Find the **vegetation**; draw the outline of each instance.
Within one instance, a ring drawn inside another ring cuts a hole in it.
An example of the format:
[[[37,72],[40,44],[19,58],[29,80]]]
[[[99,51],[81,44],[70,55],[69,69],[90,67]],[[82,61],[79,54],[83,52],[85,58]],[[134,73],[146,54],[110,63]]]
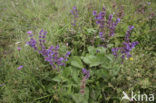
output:
[[[126,100],[121,100],[123,91],[129,94],[132,92],[143,94],[149,94],[156,93],[156,51],[156,38],[155,34],[156,28],[156,0],[0,0],[0,82],[0,103],[130,103]],[[133,103],[138,103],[135,101],[130,101]]]

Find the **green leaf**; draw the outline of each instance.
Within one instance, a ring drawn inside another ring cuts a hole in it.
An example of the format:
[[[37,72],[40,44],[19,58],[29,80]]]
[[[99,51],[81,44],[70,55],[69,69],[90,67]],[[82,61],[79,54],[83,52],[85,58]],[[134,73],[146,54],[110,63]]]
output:
[[[52,80],[57,82],[61,82],[61,78],[58,76],[57,76],[52,79]]]
[[[85,63],[90,65],[90,67],[97,66],[100,64],[101,64],[101,62],[97,57],[92,55],[89,55],[85,57],[84,56],[83,60]]]
[[[109,64],[110,60],[105,56],[103,54],[93,55],[88,55],[90,54],[86,55],[86,57],[83,57],[83,60],[85,63],[90,65],[90,67],[102,65],[101,64],[103,65],[104,64]]]
[[[72,77],[72,79],[76,82],[78,82],[79,78],[78,77],[79,71],[76,69],[72,69],[71,73]]]
[[[106,52],[106,48],[102,47],[99,47],[96,49],[100,51],[100,54],[105,54]]]
[[[89,46],[88,48],[89,54],[95,54],[96,52],[96,48],[92,47],[94,46]]]
[[[72,66],[79,68],[83,68],[83,65],[80,58],[81,57],[75,56],[70,60],[72,60],[71,63]]]

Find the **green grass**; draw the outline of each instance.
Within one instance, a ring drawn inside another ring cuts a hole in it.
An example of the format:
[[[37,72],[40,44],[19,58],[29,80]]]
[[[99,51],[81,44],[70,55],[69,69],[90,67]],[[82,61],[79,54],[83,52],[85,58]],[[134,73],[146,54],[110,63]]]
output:
[[[92,10],[98,10],[99,12],[104,4],[110,14],[114,12],[111,6],[113,1],[105,0],[0,0],[0,68],[0,84],[5,84],[0,87],[0,102],[3,103],[74,103],[74,96],[77,97],[76,93],[78,93],[80,88],[81,77],[80,72],[76,67],[68,66],[64,71],[62,69],[60,74],[56,70],[52,70],[50,65],[46,62],[44,60],[42,56],[36,53],[33,49],[28,46],[25,46],[26,42],[29,40],[27,32],[28,30],[32,30],[36,38],[38,33],[41,29],[48,31],[47,38],[47,46],[54,45],[60,43],[61,49],[63,52],[68,49],[72,51],[72,56],[84,56],[87,51],[87,47],[92,44],[88,41],[92,36],[87,35],[89,30],[95,30],[95,26],[93,25],[92,14]],[[154,23],[152,28],[148,25],[146,21],[149,11],[144,15],[139,14],[137,15],[133,13],[136,9],[135,4],[136,0],[129,1],[121,0],[123,1],[118,0],[116,4],[124,6],[125,16],[121,22],[117,35],[123,37],[124,33],[127,29],[128,25],[135,25],[135,30],[134,35],[131,39],[140,41],[140,45],[132,52],[134,60],[133,61],[127,60],[121,67],[121,71],[119,76],[113,78],[108,85],[108,92],[111,95],[106,94],[105,100],[109,102],[110,95],[119,98],[123,90],[129,92],[129,90],[138,90],[152,92],[153,94],[155,88],[156,68],[155,61],[156,63],[155,44],[155,37],[156,19],[153,20]],[[73,6],[77,6],[79,13],[78,26],[74,28],[71,25],[72,15],[69,13]],[[75,80],[70,80],[71,87],[63,82],[66,72],[73,74],[74,76],[68,79],[74,78]],[[95,90],[98,94],[99,89],[96,89],[96,85],[98,88],[98,82],[94,83],[88,81]],[[156,9],[156,2],[151,0],[151,6],[153,10]],[[64,44],[70,41],[73,46],[66,48]],[[90,100],[83,103],[97,103],[102,99],[92,101]],[[24,66],[22,70],[16,70],[20,65]],[[116,46],[120,45],[121,41],[116,39],[115,40],[120,43],[115,44]],[[16,50],[19,45],[21,47],[21,51]],[[113,94],[110,93],[109,89],[113,89]],[[61,80],[56,78],[58,74]],[[17,46],[16,42],[21,42]],[[73,32],[76,36],[72,37]],[[72,58],[68,63],[69,66]],[[65,91],[64,88],[69,88]],[[75,91],[75,95],[73,92],[71,91]],[[100,89],[103,88],[99,86]],[[79,50],[82,49],[82,52]]]

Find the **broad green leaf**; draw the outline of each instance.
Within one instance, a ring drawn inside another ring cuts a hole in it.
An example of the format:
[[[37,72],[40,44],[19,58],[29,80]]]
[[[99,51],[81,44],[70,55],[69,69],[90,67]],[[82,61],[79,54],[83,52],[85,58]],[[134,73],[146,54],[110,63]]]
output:
[[[88,48],[89,54],[95,54],[96,52],[96,48],[92,46],[89,46]]]
[[[71,63],[72,66],[79,68],[83,68],[83,65],[80,58],[81,57],[75,56],[70,60],[72,60]]]
[[[97,66],[103,62],[101,61],[100,60],[97,56],[89,55],[85,57],[84,56],[83,60],[85,63],[90,65],[90,67]]]

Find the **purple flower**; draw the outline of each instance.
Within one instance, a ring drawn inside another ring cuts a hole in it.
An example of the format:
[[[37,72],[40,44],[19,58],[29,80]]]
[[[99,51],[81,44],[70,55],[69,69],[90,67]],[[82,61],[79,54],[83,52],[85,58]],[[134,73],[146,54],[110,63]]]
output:
[[[128,29],[129,27],[129,31],[130,31],[135,27],[133,26],[129,26]]]
[[[31,38],[30,41],[27,42],[27,44],[36,50],[37,50],[37,43],[35,39],[33,38]]]
[[[47,32],[42,29],[39,33],[39,41],[37,41],[32,37],[31,36],[30,41],[27,42],[27,44],[40,54],[43,56],[45,61],[49,62],[50,65],[54,68],[59,68],[59,66],[65,66],[65,62],[67,61],[70,54],[70,52],[67,52],[65,55],[59,54],[59,45],[55,46],[51,45],[53,46],[51,46],[47,49],[45,44],[45,40]]]
[[[120,49],[120,51],[122,55],[122,59],[124,60],[126,55],[127,58],[130,58],[131,56],[130,51],[131,53],[131,50],[139,43],[137,42],[131,42],[133,43],[128,42],[124,42],[123,45],[123,47],[117,48],[112,48],[112,51],[113,55],[117,57],[117,53]]]
[[[77,7],[75,6],[74,5],[73,10],[77,10]]]
[[[42,28],[41,31],[40,30],[39,35],[43,35],[42,34],[44,31]]]
[[[113,15],[111,13],[109,16],[109,19],[107,20],[111,21],[113,19]]]
[[[78,16],[78,12],[77,7],[74,6],[72,10],[71,9],[71,13],[74,17],[74,21],[73,19],[72,25],[75,26],[77,21]]]
[[[32,31],[28,31],[27,34],[32,34]]]
[[[93,11],[93,16],[96,16],[97,15],[97,11]]]
[[[22,65],[17,68],[19,70],[20,70],[24,67]]]
[[[112,48],[112,52],[115,57],[117,57],[117,53],[119,49],[120,48]]]
[[[99,37],[102,38],[103,36],[103,32],[99,32]]]
[[[129,28],[126,33],[125,40],[125,41],[129,42],[129,38],[134,27],[135,26],[130,26],[127,28]]]
[[[103,40],[108,37],[113,36],[114,36],[116,27],[117,25],[120,21],[119,17],[118,19],[117,17],[116,21],[113,21],[113,16],[111,13],[108,18],[107,16],[106,18],[106,11],[104,7],[103,10],[98,13],[95,11],[93,11],[93,15],[95,16],[96,23],[99,27],[99,32],[100,30],[99,35],[101,39],[102,40]]]
[[[120,22],[120,18],[117,18],[115,25],[115,26]]]
[[[17,50],[20,51],[22,49],[19,47],[17,47]]]
[[[123,46],[118,48],[112,48],[112,51],[113,55],[117,57],[117,53],[119,50],[122,55],[121,57],[122,59],[122,64],[123,62],[123,61],[126,57],[129,58],[131,57],[130,51],[131,52],[133,48],[136,48],[134,47],[140,43],[138,41],[132,42],[131,43],[129,37],[130,39],[130,34],[132,30],[134,27],[135,26],[129,26],[128,29],[127,33],[126,31],[125,41],[123,42]]]
[[[90,76],[90,71],[84,68],[83,67],[82,72],[85,76],[86,78],[87,80]]]

